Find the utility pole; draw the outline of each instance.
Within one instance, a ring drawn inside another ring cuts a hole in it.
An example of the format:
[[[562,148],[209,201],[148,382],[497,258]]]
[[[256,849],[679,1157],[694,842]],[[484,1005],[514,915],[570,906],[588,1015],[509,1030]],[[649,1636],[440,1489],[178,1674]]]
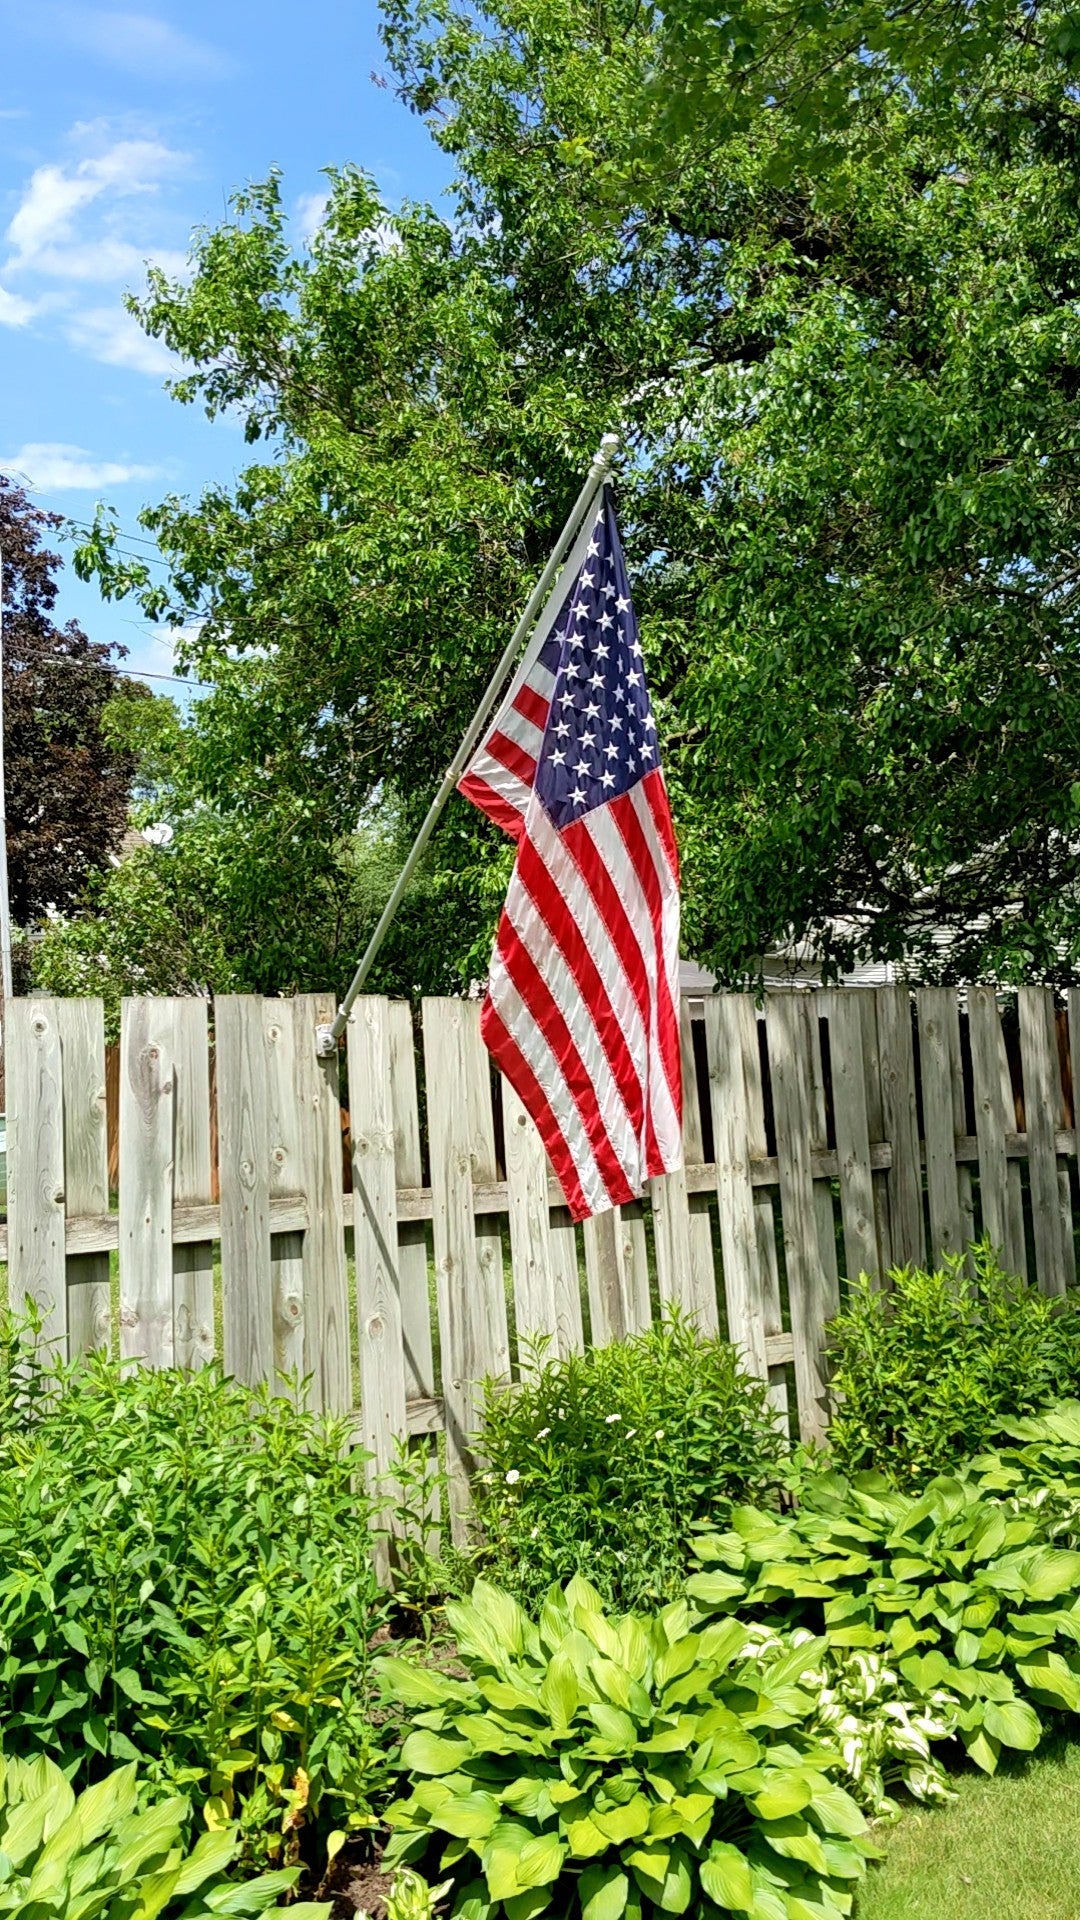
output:
[[[0,547],[0,981],[2,985],[4,1005],[4,1065],[6,1070],[6,1003],[13,997],[12,970],[12,950],[7,855],[6,794],[4,762],[4,662],[3,631],[3,553]]]

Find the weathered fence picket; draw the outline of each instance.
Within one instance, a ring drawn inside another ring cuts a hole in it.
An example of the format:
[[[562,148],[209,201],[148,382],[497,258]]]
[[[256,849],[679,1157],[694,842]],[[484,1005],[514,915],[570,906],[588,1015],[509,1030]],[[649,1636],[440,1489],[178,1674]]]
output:
[[[1059,1016],[1051,990],[880,988],[712,997],[682,1006],[685,1166],[636,1203],[574,1227],[534,1126],[511,1088],[491,1074],[474,1001],[426,1000],[419,1048],[410,1007],[375,997],[358,1001],[347,1029],[347,1113],[343,1113],[338,1059],[318,1059],[313,1034],[332,1009],[328,996],[125,1001],[114,1080],[118,1152],[106,1121],[107,1064],[102,1003],[36,998],[7,1006],[8,1218],[0,1237],[12,1302],[35,1301],[48,1338],[72,1353],[110,1344],[131,1365],[199,1367],[215,1354],[219,1325],[225,1366],[249,1382],[299,1375],[314,1406],[352,1415],[376,1473],[391,1473],[399,1446],[444,1447],[453,1532],[465,1535],[481,1381],[529,1370],[537,1340],[563,1355],[582,1350],[585,1320],[597,1346],[649,1324],[656,1300],[690,1315],[704,1333],[723,1328],[767,1387],[779,1421],[819,1437],[828,1419],[828,1328],[848,1280],[862,1271],[885,1286],[891,1264],[964,1249],[976,1231],[987,1234],[1010,1268],[1057,1295],[1075,1282],[1076,1087],[1080,1087],[1080,988]]]

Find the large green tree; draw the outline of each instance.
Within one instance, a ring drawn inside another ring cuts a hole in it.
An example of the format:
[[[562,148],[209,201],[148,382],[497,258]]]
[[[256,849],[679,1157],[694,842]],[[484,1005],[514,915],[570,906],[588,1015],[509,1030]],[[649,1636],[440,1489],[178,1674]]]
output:
[[[178,397],[239,412],[267,457],[193,506],[168,500],[143,516],[174,566],[167,590],[115,559],[105,531],[82,554],[110,592],[135,588],[150,612],[199,625],[189,655],[219,690],[199,708],[188,747],[193,778],[214,805],[242,820],[287,795],[304,822],[281,857],[297,870],[393,795],[402,822],[413,819],[467,714],[599,431],[616,425],[628,442],[621,506],[685,863],[687,948],[729,980],[752,975],[763,950],[809,937],[837,967],[859,952],[957,973],[1072,975],[1080,958],[1080,554],[1075,503],[1080,472],[1080,149],[1067,17],[995,10],[844,15],[846,41],[821,10],[756,15],[761,69],[733,88],[730,52],[700,52],[714,16],[670,9],[662,32],[635,0],[387,0],[387,53],[403,92],[457,162],[455,218],[413,210],[391,222],[364,176],[343,170],[310,254],[290,250],[275,183],[242,195],[228,224],[199,240],[190,285],[152,281],[142,322],[189,363]],[[485,827],[459,809],[443,830],[433,897],[444,915],[413,974],[476,970],[502,875]],[[689,48],[712,104],[696,118],[671,108]]]

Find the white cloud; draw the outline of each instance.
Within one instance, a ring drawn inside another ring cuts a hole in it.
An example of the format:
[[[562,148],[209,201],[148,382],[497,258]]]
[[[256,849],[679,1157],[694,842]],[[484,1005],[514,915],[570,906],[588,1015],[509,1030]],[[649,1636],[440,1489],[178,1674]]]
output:
[[[35,309],[34,304],[0,287],[0,325],[16,327],[24,325],[33,316]]]
[[[214,76],[227,72],[231,63],[218,49],[185,33],[155,15],[139,12],[66,6],[43,8],[39,24],[61,34],[67,42],[109,65],[137,75],[149,77]]]
[[[66,332],[72,344],[90,353],[92,357],[109,365],[124,367],[153,376],[164,376],[178,371],[178,363],[161,342],[145,334],[139,325],[120,305],[88,308],[74,313],[67,319]]]
[[[30,176],[6,232],[11,251],[2,268],[5,283],[0,289],[0,325],[21,325],[34,316],[62,331],[73,345],[102,362],[157,377],[176,369],[175,360],[159,342],[149,339],[122,306],[123,289],[144,286],[147,265],[157,265],[171,278],[182,278],[189,267],[185,253],[158,245],[162,220],[172,218],[162,190],[186,169],[190,157],[153,137],[116,139],[106,123],[75,126],[70,137],[82,157],[39,165]],[[106,288],[98,303],[77,306],[75,288],[80,285]]]
[[[8,268],[37,268],[56,273],[60,247],[72,241],[75,231],[74,215],[104,195],[109,200],[156,193],[162,180],[185,165],[187,157],[153,140],[121,141],[69,168],[50,163],[35,170],[6,233],[15,252]]]
[[[157,477],[161,469],[139,464],[94,459],[85,449],[66,443],[26,443],[8,458],[0,458],[0,471],[25,475],[32,488],[43,493],[71,490],[93,491],[135,480],[147,480]]]

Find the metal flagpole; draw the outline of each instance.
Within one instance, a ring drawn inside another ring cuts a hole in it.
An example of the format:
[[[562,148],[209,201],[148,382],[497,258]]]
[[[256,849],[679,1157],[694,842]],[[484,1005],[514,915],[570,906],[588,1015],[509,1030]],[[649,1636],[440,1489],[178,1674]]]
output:
[[[587,513],[606,478],[619,437],[611,433],[603,437],[584,484],[558,540],[482,698],[474,716],[432,802],[332,1024],[316,1027],[316,1052],[321,1058],[333,1055],[351,1009],[371,969],[425,847],[483,731],[521,647],[529,633]]]
[[[3,553],[0,549],[0,977],[5,1005],[4,1035],[6,1064],[6,1002],[13,997],[11,932],[7,858],[6,799],[4,760],[4,709],[3,686],[4,661],[3,638]]]

